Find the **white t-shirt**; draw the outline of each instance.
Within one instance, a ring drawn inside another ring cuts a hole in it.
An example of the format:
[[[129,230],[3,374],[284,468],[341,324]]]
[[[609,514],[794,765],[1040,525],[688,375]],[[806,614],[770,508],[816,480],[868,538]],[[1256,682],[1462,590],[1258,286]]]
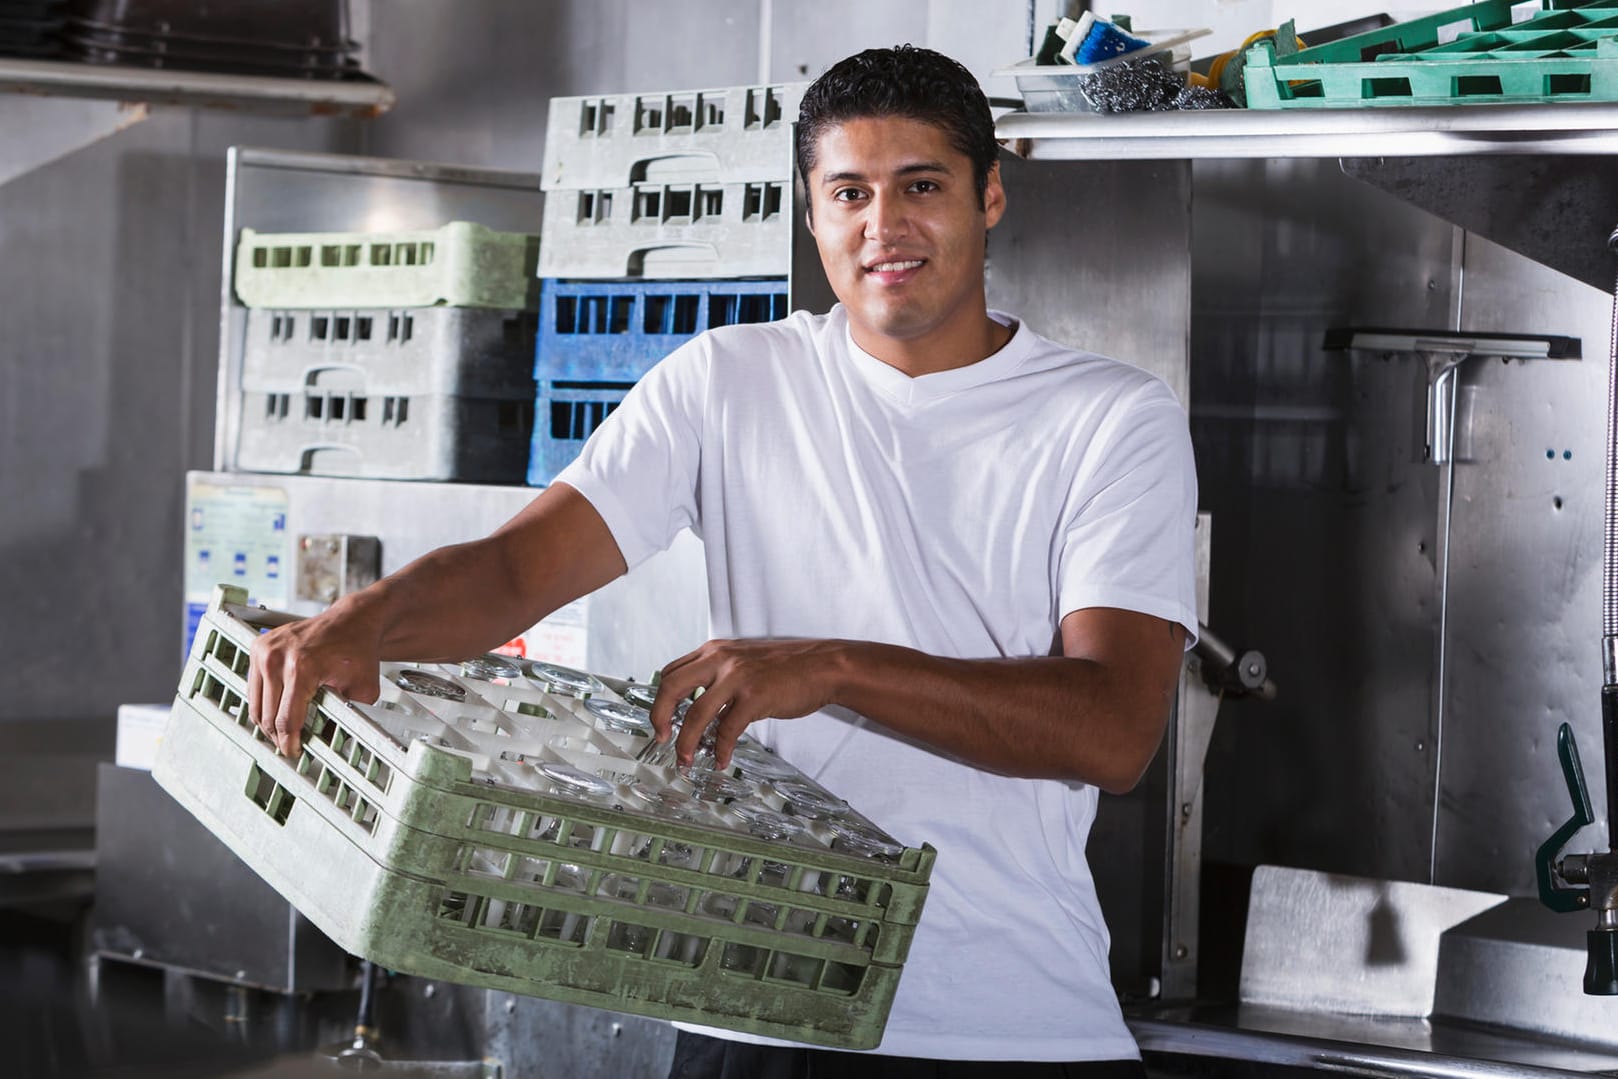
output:
[[[601,514],[631,567],[667,545],[687,526],[704,539],[714,637],[834,637],[886,642],[956,658],[1045,656],[1057,649],[1059,620],[1077,608],[1118,607],[1155,615],[1196,632],[1193,555],[1196,486],[1185,413],[1163,382],[1130,365],[1055,345],[1021,325],[1000,352],[969,366],[912,379],[856,347],[840,305],[823,317],[799,313],[777,323],[718,328],[681,347],[642,379],[558,479],[579,490]],[[1086,1060],[1138,1057],[1109,981],[1108,939],[1084,853],[1098,792],[1086,784],[1008,778],[964,765],[839,708],[805,718],[756,724],[753,733],[905,843],[938,849],[931,885],[879,1053],[949,1059]]]

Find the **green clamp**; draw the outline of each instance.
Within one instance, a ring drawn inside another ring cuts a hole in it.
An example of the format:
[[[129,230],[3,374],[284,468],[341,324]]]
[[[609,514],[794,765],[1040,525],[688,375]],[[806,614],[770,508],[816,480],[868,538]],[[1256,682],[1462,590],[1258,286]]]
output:
[[[1572,913],[1586,908],[1589,903],[1588,890],[1559,884],[1554,869],[1557,856],[1578,831],[1595,821],[1575,739],[1570,725],[1564,722],[1559,729],[1557,738],[1559,759],[1573,808],[1573,815],[1557,829],[1538,849],[1535,861],[1540,901],[1548,908],[1559,913]]]

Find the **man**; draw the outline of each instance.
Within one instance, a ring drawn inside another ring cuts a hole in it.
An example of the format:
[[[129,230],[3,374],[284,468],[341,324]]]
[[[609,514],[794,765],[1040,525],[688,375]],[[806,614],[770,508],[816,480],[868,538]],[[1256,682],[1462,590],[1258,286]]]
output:
[[[1192,555],[1195,483],[1184,413],[1164,385],[1135,368],[1048,343],[1012,318],[985,309],[985,238],[1006,207],[988,105],[968,71],[934,52],[907,47],[866,52],[835,65],[804,96],[796,149],[820,256],[840,303],[830,314],[714,330],[678,350],[644,378],[556,483],[490,538],[434,552],[316,618],[281,628],[256,642],[250,700],[256,720],[293,754],[306,704],[319,685],[371,700],[380,658],[452,661],[507,640],[549,612],[618,576],[691,527],[705,540],[714,641],[666,666],[652,721],[667,738],[676,702],[702,687],[678,734],[677,756],[687,762],[711,725],[721,765],[745,727],[903,840],[939,849],[930,892],[878,1055],[836,1053],[681,1031],[673,1076],[1144,1074],[1108,982],[1107,938],[1082,850],[1100,790],[1132,788],[1157,750],[1194,618]]]

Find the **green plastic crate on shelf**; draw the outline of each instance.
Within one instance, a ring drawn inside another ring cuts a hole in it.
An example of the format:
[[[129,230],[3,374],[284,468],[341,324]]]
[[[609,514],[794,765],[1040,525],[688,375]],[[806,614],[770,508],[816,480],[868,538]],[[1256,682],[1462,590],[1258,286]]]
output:
[[[498,232],[472,222],[451,222],[437,229],[378,233],[261,233],[244,228],[238,243],[235,264],[235,293],[244,306],[269,308],[397,308],[447,306],[534,311],[537,307],[538,235]]]
[[[625,702],[603,684],[589,701],[524,678],[457,678],[454,668],[384,666],[383,696],[375,706],[356,705],[325,691],[316,699],[297,760],[283,759],[243,716],[249,646],[259,627],[285,618],[246,608],[241,590],[220,588],[198,631],[153,772],[160,783],[319,927],[345,948],[395,970],[583,1004],[847,1048],[877,1045],[926,894],[934,851],[894,845],[877,858],[828,846],[836,835],[820,820],[785,838],[751,834],[749,807],[783,817],[790,797],[834,797],[749,740],[747,750],[755,765],[725,779],[745,789],[729,800],[704,793],[669,767],[637,760],[649,738],[595,722],[591,708],[623,714]],[[536,766],[567,766],[612,779],[610,794],[592,799],[561,794]],[[459,700],[407,691],[425,675],[466,691]],[[844,820],[880,836],[880,830],[843,804]],[[647,792],[678,805],[678,817],[656,809]]]
[[[1472,104],[1618,100],[1618,2],[1611,0],[1573,5],[1554,5],[1548,0],[1535,16],[1513,24],[1511,0],[1487,0],[1280,56],[1268,41],[1249,48],[1244,73],[1249,108],[1345,108],[1371,106]]]

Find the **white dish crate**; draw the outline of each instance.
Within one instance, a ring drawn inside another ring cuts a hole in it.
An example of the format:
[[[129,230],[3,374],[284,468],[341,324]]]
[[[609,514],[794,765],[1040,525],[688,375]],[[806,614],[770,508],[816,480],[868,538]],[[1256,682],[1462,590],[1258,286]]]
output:
[[[789,177],[740,183],[646,183],[626,188],[577,191],[554,190],[547,193],[538,263],[540,278],[579,279],[749,277],[787,276],[790,260],[792,189]]]
[[[249,309],[241,384],[244,391],[263,393],[328,392],[334,388],[364,396],[460,396],[469,398],[532,400],[535,392],[533,365],[538,315],[531,311],[432,307],[425,308]]]
[[[719,182],[738,183],[790,179],[793,126],[807,82],[668,92],[552,98],[550,106],[542,172],[542,188],[547,191],[629,187],[644,182]]]
[[[243,419],[238,438],[236,466],[245,471],[405,480],[519,483],[525,474],[532,441],[534,401],[442,395],[418,396],[392,395],[375,396],[352,385],[339,382],[274,393],[243,391]]]

